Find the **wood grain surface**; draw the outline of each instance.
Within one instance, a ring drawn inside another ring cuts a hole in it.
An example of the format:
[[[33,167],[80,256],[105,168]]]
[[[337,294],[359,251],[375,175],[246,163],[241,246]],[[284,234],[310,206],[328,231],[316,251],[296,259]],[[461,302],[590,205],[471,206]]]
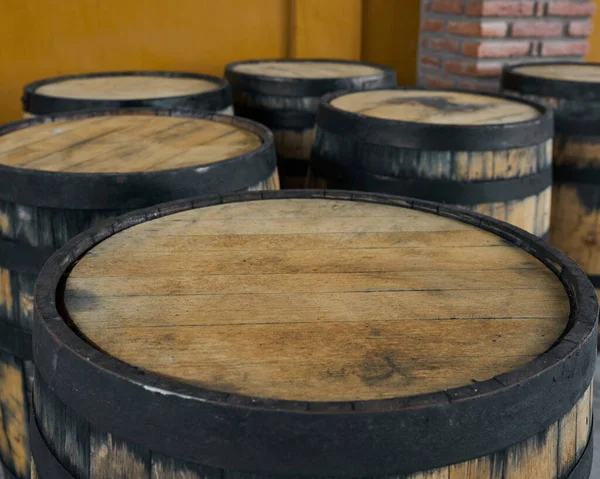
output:
[[[288,78],[309,79],[322,79],[343,78],[381,74],[381,69],[367,65],[341,62],[319,62],[303,61],[299,62],[291,61],[287,62],[275,61],[267,61],[255,63],[244,63],[236,66],[235,71],[253,75]]]
[[[454,92],[415,90],[378,90],[352,93],[335,98],[331,103],[336,108],[372,117],[392,120],[436,124],[484,125],[523,122],[540,116],[539,111],[530,105],[503,98],[474,94]]]
[[[550,233],[550,240],[552,244],[564,252],[575,261],[589,275],[600,275],[600,199],[596,184],[585,184],[557,182],[553,187],[552,198],[552,213]],[[600,165],[600,145],[595,138],[559,135],[554,143],[554,164],[560,167],[597,169]]]
[[[514,69],[514,72],[530,76],[549,79],[562,80],[581,82],[600,82],[600,66],[593,64],[581,64],[579,65],[557,63],[553,65],[532,65],[520,66]]]
[[[102,350],[126,362],[158,374],[216,390],[262,397],[314,401],[344,401],[406,396],[460,386],[487,379],[522,366],[547,350],[565,330],[569,313],[568,295],[556,277],[533,257],[496,236],[460,222],[417,211],[382,205],[342,201],[292,199],[227,204],[180,213],[132,227],[100,243],[79,261],[68,277],[65,294],[67,311],[82,335]]]
[[[35,93],[53,97],[80,99],[109,100],[126,100],[141,99],[164,98],[196,94],[212,90],[220,86],[208,80],[193,78],[137,75],[125,76],[96,77],[73,79],[49,83],[38,88]]]
[[[25,381],[23,361],[0,351],[0,458],[21,478],[27,477],[29,472],[29,449],[27,429],[28,417],[28,401]]]
[[[205,119],[138,115],[119,115],[60,121],[37,125],[0,136],[0,164],[16,167],[49,171],[60,171],[94,173],[124,173],[140,171],[152,171],[203,165],[230,158],[259,148],[262,142],[258,135],[235,126]]]

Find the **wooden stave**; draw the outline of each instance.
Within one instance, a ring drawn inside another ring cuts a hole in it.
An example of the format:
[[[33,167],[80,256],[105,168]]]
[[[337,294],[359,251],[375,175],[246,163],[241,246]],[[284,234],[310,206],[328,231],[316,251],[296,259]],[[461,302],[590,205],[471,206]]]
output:
[[[235,114],[264,124],[274,133],[280,171],[284,188],[304,187],[307,175],[317,112],[321,95],[340,90],[365,90],[396,86],[397,82],[395,70],[375,63],[334,60],[299,60],[280,60],[300,63],[308,61],[338,62],[371,66],[381,70],[381,74],[334,79],[310,79],[262,76],[236,72],[235,66],[245,63],[255,63],[261,61],[238,62],[227,65],[225,69],[225,76],[232,86],[233,100]]]
[[[153,71],[123,71],[119,72],[102,72],[54,77],[36,81],[25,85],[23,89],[22,102],[24,114],[39,115],[58,114],[81,110],[143,107],[148,108],[186,109],[215,112],[226,112],[232,105],[231,88],[225,79],[216,76],[179,72]],[[136,100],[106,100],[76,99],[53,97],[37,93],[37,89],[47,84],[69,80],[91,78],[111,77],[114,76],[148,76],[174,78],[190,78],[210,81],[215,83],[216,87],[214,91],[173,97]]]
[[[28,445],[28,427],[27,422],[29,407],[29,398],[32,392],[30,385],[33,380],[32,342],[31,337],[33,318],[33,309],[24,312],[22,308],[16,307],[10,319],[5,314],[0,314],[0,334],[10,328],[12,335],[8,338],[0,338],[0,369],[4,367],[18,372],[21,377],[21,381],[26,387],[19,393],[11,392],[23,406],[19,407],[26,422],[19,422],[19,426],[13,433],[25,437],[24,442]],[[71,231],[64,234],[69,238],[102,221],[117,217],[127,211],[84,211],[83,219],[77,210],[72,213],[74,218],[70,218],[67,209],[65,216],[73,222],[69,224]],[[36,275],[11,271],[0,267],[0,271],[8,274],[13,285],[18,286],[11,289],[13,297],[13,304],[19,304],[23,302],[23,298],[33,298],[34,287],[36,280]],[[276,171],[271,178],[248,188],[248,191],[261,191],[265,189],[279,189],[278,175]],[[11,457],[5,457],[0,449],[0,467],[4,467],[7,473],[15,469],[7,465],[11,461]],[[0,388],[0,406],[11,393]],[[30,475],[26,473],[22,475],[17,475],[15,479],[26,479]],[[54,242],[53,247],[57,250],[62,243]],[[78,224],[77,232],[73,232],[73,224]],[[2,426],[2,418],[0,418],[0,426]],[[0,256],[0,263],[4,260]]]
[[[527,134],[516,133],[511,143],[511,132],[500,142],[486,146],[486,138],[493,137],[502,125],[488,125],[476,126],[423,124],[367,117],[340,110],[330,105],[330,101],[346,93],[340,92],[323,97],[318,114],[315,140],[311,155],[310,182],[318,181],[319,187],[346,189],[412,196],[429,201],[438,201],[463,207],[488,214],[497,219],[512,222],[509,215],[501,216],[493,212],[495,208],[501,212],[525,207],[525,213],[516,212],[517,217],[524,215],[530,219],[517,225],[541,237],[548,237],[549,220],[536,217],[550,210],[551,138],[552,116],[550,108],[534,103],[543,115],[540,119],[518,124]],[[447,174],[423,171],[423,163],[440,163],[441,158],[453,165],[464,155],[507,155],[531,150],[533,174],[522,177],[523,183],[537,182],[537,187],[522,188],[507,170],[505,178],[495,176],[491,162],[477,180],[453,179]],[[475,190],[484,188],[505,190],[506,194],[498,198],[485,199],[485,194],[475,194]],[[462,192],[443,193],[444,189],[455,190],[459,185]],[[441,147],[437,142],[438,137],[445,137],[445,146]],[[479,181],[488,181],[490,185],[478,184]],[[455,195],[463,195],[462,201]],[[358,135],[354,134],[359,130],[363,131]],[[541,208],[542,213],[535,214]]]
[[[28,384],[31,380],[32,353],[31,348],[31,333],[33,318],[33,292],[37,274],[45,261],[52,253],[75,235],[109,218],[113,218],[133,209],[72,209],[72,203],[65,202],[63,208],[36,206],[8,201],[4,198],[0,203],[0,219],[5,223],[3,228],[9,232],[0,236],[0,243],[21,248],[24,253],[19,257],[15,258],[13,250],[0,250],[0,278],[9,280],[11,303],[10,314],[6,306],[5,291],[0,291],[0,297],[3,301],[0,305],[0,331],[5,334],[8,329],[12,335],[0,337],[0,365],[13,370],[18,369],[23,384]],[[247,184],[246,189],[250,191],[268,188],[279,189],[277,170],[273,168],[271,175],[254,184]],[[28,125],[46,122],[49,118],[40,118],[11,124],[3,132]],[[27,389],[17,395],[22,404],[23,418],[27,416],[29,390]],[[266,154],[274,159],[274,152],[268,153],[273,147],[269,132],[263,138]],[[16,434],[27,438],[27,426],[26,422],[18,426]],[[10,393],[0,389],[0,404]],[[11,458],[6,457],[2,460],[0,450],[0,462],[9,463]],[[31,254],[36,254],[38,261],[31,262]],[[20,306],[24,303],[31,306],[26,311]],[[18,479],[23,479],[29,475],[23,473]],[[85,113],[76,113],[69,116],[81,116]],[[50,118],[64,118],[65,114]],[[182,198],[174,195],[171,200]],[[14,469],[6,465],[6,471]],[[202,193],[201,188],[197,188],[197,193]],[[130,112],[147,110],[125,110]],[[67,181],[71,175],[62,178]]]
[[[277,193],[267,192],[260,194],[243,194],[222,198],[218,197],[198,199],[186,204],[182,202],[172,204],[169,209],[172,213],[182,211],[194,207],[206,206],[214,204],[237,201],[276,198],[294,198],[298,197],[309,198],[324,198],[365,199],[369,201],[387,201],[391,204],[400,205],[449,216],[453,218],[465,221],[482,227],[500,235],[510,241],[523,246],[531,242],[526,248],[535,255],[539,254],[562,257],[560,261],[547,257],[541,260],[556,273],[562,269],[561,278],[563,283],[571,281],[570,276],[576,282],[582,282],[582,290],[574,293],[579,299],[575,301],[576,305],[572,320],[576,317],[582,318],[577,311],[577,307],[583,307],[593,318],[583,322],[575,329],[581,329],[580,332],[568,332],[566,338],[570,336],[577,342],[584,336],[586,345],[582,347],[586,350],[585,357],[591,352],[588,364],[593,365],[593,354],[595,354],[595,347],[596,335],[591,333],[595,326],[595,319],[597,312],[597,303],[595,299],[595,294],[587,282],[582,280],[583,276],[574,264],[547,245],[531,236],[509,225],[500,223],[480,215],[422,201],[388,197],[381,195],[354,194],[349,192],[308,191],[296,192],[286,190]],[[102,232],[97,229],[74,240],[54,257],[54,265],[46,265],[45,272],[54,274],[55,278],[47,283],[41,279],[38,291],[37,303],[39,315],[36,319],[35,341],[36,354],[42,355],[57,346],[49,343],[45,339],[50,339],[47,334],[48,323],[43,321],[44,317],[49,318],[52,323],[53,335],[57,334],[57,328],[63,328],[57,313],[50,308],[43,309],[42,303],[47,303],[47,299],[52,296],[50,283],[60,276],[60,272],[55,271],[59,266],[60,261],[73,260],[83,254],[97,242],[111,234],[107,231]],[[276,423],[280,424],[290,418],[287,415],[300,417],[306,415],[306,407],[296,402],[269,400],[217,393],[211,390],[206,397],[213,405],[219,402],[228,403],[230,408],[240,408],[240,413],[249,414],[254,408],[258,414],[258,409],[262,410],[263,414],[273,414],[273,417],[277,416]],[[190,399],[200,390],[172,383],[168,381],[164,382],[150,374],[131,371],[131,380],[136,382],[141,381],[152,381],[147,387],[146,391],[165,390],[164,385],[168,383],[174,393],[163,393],[159,396],[167,394],[172,401]],[[333,474],[345,477],[355,477],[360,474],[373,475],[406,472],[385,470],[379,463],[369,465],[380,469],[365,471],[355,464],[350,465],[345,473],[339,469],[332,472],[328,461],[323,467],[328,470],[315,469],[313,465],[306,466],[299,472],[308,476]],[[71,403],[67,406],[83,417],[87,421],[123,437],[128,435],[131,431],[122,429],[117,433],[115,429],[118,424],[101,424],[103,419],[97,420],[102,416],[91,417],[98,413],[94,411],[90,417],[90,410],[81,409],[68,397],[69,393],[63,390],[59,392],[60,385],[56,384],[51,387],[54,393],[61,401]],[[362,414],[369,414],[370,408],[374,407],[383,412],[404,406],[412,409],[419,404],[419,400],[425,397],[413,397],[406,400],[378,401],[367,401],[362,404],[355,404],[355,409]],[[434,403],[439,400],[446,401],[452,397],[454,406],[474,394],[493,392],[485,386],[485,383],[478,383],[478,393],[474,393],[470,387],[448,391],[449,397],[441,393],[432,394],[429,400]],[[346,403],[326,403],[313,410],[309,406],[308,410],[329,418],[335,417],[342,418],[348,412]],[[87,349],[76,341],[78,340],[73,333],[68,333],[68,329],[63,329],[64,339],[78,349],[78,354],[89,356],[90,352],[83,352]],[[129,215],[129,218],[124,217],[119,225],[115,225],[115,231],[131,226],[144,220],[144,216]],[[269,477],[273,474],[290,473],[290,470],[281,470],[284,466],[271,464],[263,461],[262,465],[267,464]],[[226,467],[236,467],[239,459],[236,454],[241,455],[243,451],[231,452],[225,460]],[[193,459],[179,449],[172,450],[167,453],[183,460]],[[515,374],[502,375],[517,378],[522,387],[526,376],[525,372],[521,371]],[[210,467],[219,467],[218,464],[205,462],[195,457],[195,461]],[[550,363],[555,362],[557,358],[551,359],[547,357],[543,360],[545,364],[542,369],[547,368]],[[40,368],[39,372],[43,381],[47,382],[48,372]],[[591,379],[590,372],[581,372],[587,382],[584,388],[588,386]],[[523,388],[529,390],[530,393],[539,392],[539,385]],[[221,421],[225,419],[222,411],[213,410],[211,414],[220,416]],[[340,423],[327,424],[327,431],[334,430],[336,425],[340,427]],[[293,427],[290,423],[289,431],[298,430],[298,427],[302,428],[301,423],[297,423]],[[193,413],[188,409],[186,419],[188,426]],[[236,466],[228,466],[235,455]],[[578,397],[583,391],[571,394],[571,402],[574,396]],[[247,463],[245,468],[239,468],[243,470],[254,470]],[[172,402],[170,404],[171,412],[176,408]],[[565,268],[562,263],[562,259],[566,259]],[[73,369],[69,377],[73,380]],[[167,420],[170,425],[174,418]],[[122,382],[121,387],[129,387]],[[157,449],[165,455],[165,450]],[[295,469],[292,473],[297,473],[300,469]],[[564,357],[564,351],[558,355]],[[569,408],[561,412],[561,414],[567,412]],[[160,213],[169,214],[166,210]],[[513,437],[511,445],[516,441]],[[155,450],[156,446],[148,446]],[[160,383],[163,387],[156,388]],[[283,431],[288,432],[288,426]],[[581,379],[579,372],[576,376]],[[199,447],[197,441],[193,443]],[[306,467],[313,468],[308,471]],[[112,390],[117,390],[113,385]],[[569,407],[573,407],[572,401]],[[365,403],[371,403],[368,407]],[[260,416],[264,419],[268,416]],[[482,417],[478,416],[478,422]],[[132,441],[131,436],[127,440]],[[396,440],[393,444],[399,444]],[[296,462],[295,467],[300,466]],[[500,427],[495,429],[504,430]],[[244,433],[239,436],[245,437]],[[536,375],[541,371],[537,370]],[[541,423],[537,422],[536,427]]]
[[[565,216],[561,208],[571,204],[570,200],[566,202],[567,195],[575,191],[580,203],[569,209],[570,213],[584,217],[600,209],[600,205],[593,199],[600,191],[600,182],[598,178],[598,168],[594,163],[595,154],[573,155],[565,151],[572,147],[577,147],[581,143],[593,145],[600,143],[600,138],[597,133],[600,128],[600,83],[560,80],[543,78],[522,74],[514,70],[526,64],[517,64],[503,68],[501,85],[504,90],[548,106],[555,111],[554,170],[553,202],[549,240],[554,245],[575,259],[588,276],[596,288],[600,288],[600,269],[591,266],[591,258],[584,252],[583,237],[578,244],[571,231],[564,230]],[[560,65],[579,65],[600,66],[599,63],[559,62]],[[556,65],[556,62],[544,62],[539,65]]]
[[[303,477],[318,479],[321,475],[295,476],[215,468],[163,455],[131,443],[95,426],[64,405],[52,392],[44,380],[37,375],[34,404],[44,406],[34,408],[30,422],[31,427],[33,458],[39,463],[42,473],[37,472],[40,479],[78,479],[120,477],[134,477],[142,479],[164,479],[181,476],[187,479],[218,478],[242,479]],[[402,475],[402,479],[410,479],[458,477],[462,479],[480,479],[484,474],[491,479],[501,479],[508,477],[515,479],[530,479],[532,468],[540,478],[585,479],[590,477],[593,446],[592,422],[577,421],[573,428],[573,418],[584,414],[588,421],[592,415],[591,386],[569,412],[541,433],[506,449],[474,460],[431,470]],[[80,437],[75,444],[67,444],[59,439],[70,434]],[[556,459],[556,463],[547,463],[548,455]],[[566,435],[559,434],[562,428],[568,429]]]

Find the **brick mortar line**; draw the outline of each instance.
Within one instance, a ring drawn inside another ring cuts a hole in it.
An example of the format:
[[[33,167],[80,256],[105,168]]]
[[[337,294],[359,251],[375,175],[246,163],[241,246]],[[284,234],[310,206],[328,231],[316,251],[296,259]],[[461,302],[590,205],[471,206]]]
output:
[[[516,42],[534,42],[555,41],[559,41],[573,43],[584,42],[589,42],[588,36],[583,36],[577,37],[561,35],[559,36],[550,36],[528,37],[514,37],[510,36],[502,37],[489,37],[473,36],[455,37],[430,35],[432,36],[422,36],[421,39],[428,39],[437,38],[461,41],[467,40],[469,42],[482,42],[498,44],[509,42],[515,43]]]
[[[480,83],[484,85],[492,86],[500,81],[500,75],[491,77],[485,77],[470,75],[465,75],[463,76],[451,73],[447,73],[443,68],[433,68],[429,69],[419,64],[419,68],[417,73],[417,77],[427,79],[430,75],[442,80],[449,80],[457,82],[471,82]],[[549,61],[553,60],[564,61],[574,61],[581,60],[582,57],[578,56],[570,56],[568,57],[544,57]],[[533,64],[537,62],[527,62]],[[536,59],[540,57],[532,57]]]
[[[545,15],[541,16],[532,15],[516,16],[467,16],[463,14],[425,13],[421,18],[421,20],[433,19],[434,20],[457,21],[471,21],[476,23],[489,22],[507,22],[519,20],[520,21],[526,21],[537,20],[541,22],[548,20],[561,20],[567,22],[584,20],[593,18],[593,16],[584,15],[586,16],[563,16],[555,15],[549,16]]]
[[[575,59],[581,59],[583,55],[547,56],[531,55],[516,57],[488,58],[481,58],[461,56],[457,57],[455,54],[447,55],[441,55],[437,52],[429,52],[423,56],[436,57],[442,61],[445,67],[447,61],[457,61],[474,64],[489,65],[495,63],[502,63],[504,64],[512,62],[518,63],[524,60],[529,60],[536,59],[543,63],[553,58],[556,59],[564,59],[568,58]],[[450,52],[442,52],[446,54]]]
[[[419,40],[436,38],[459,41],[460,42],[466,40],[470,42],[484,42],[497,44],[501,44],[504,42],[517,42],[550,41],[559,40],[574,43],[584,41],[588,41],[588,36],[578,37],[567,36],[537,37],[511,37],[507,36],[503,37],[462,36],[446,33],[442,35],[442,32],[422,32]]]
[[[461,56],[459,57],[453,54],[440,55],[432,52],[425,56],[437,57],[441,60],[441,64],[439,68],[433,67],[428,67],[440,71],[444,70],[448,61],[460,61],[470,63],[477,63],[487,65],[494,63],[512,64],[515,63],[534,63],[554,61],[581,61],[584,55],[569,55],[559,56],[555,55],[549,56],[537,56],[531,55],[506,58],[508,57],[498,58],[478,58]],[[422,65],[419,57],[418,68],[418,72],[422,68],[429,68],[425,65]],[[480,77],[472,76],[476,78]]]
[[[448,74],[442,75],[434,75],[435,79],[452,81],[455,83],[477,83],[483,86],[487,86],[491,87],[495,86],[499,86],[500,78],[496,77],[489,79],[484,79],[476,77],[466,76],[462,77]],[[425,80],[432,78],[425,77]]]

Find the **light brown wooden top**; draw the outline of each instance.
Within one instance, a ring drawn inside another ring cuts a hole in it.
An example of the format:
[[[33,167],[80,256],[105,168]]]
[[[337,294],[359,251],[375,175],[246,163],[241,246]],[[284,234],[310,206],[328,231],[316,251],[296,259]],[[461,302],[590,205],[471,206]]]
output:
[[[338,97],[331,101],[332,105],[339,109],[373,117],[392,120],[437,124],[481,125],[513,123],[530,120],[540,116],[540,112],[528,104],[503,98],[474,94],[454,92],[418,90],[378,90],[352,93]]]
[[[478,382],[522,366],[546,351],[567,327],[569,300],[559,280],[533,257],[496,236],[460,222],[405,208],[335,200],[290,199],[227,204],[172,215],[127,229],[99,244],[80,260],[69,275],[65,291],[67,311],[81,333],[102,350],[140,368],[208,388],[254,396],[298,400],[349,400],[384,398],[429,392]]]
[[[205,119],[143,115],[121,115],[51,122],[15,131],[0,137],[0,164],[37,170],[95,173],[122,173],[139,171],[162,170],[208,164],[236,156],[258,148],[263,143],[259,136],[249,131],[227,124]]]
[[[277,61],[266,61],[258,63],[242,63],[234,67],[234,71],[254,75],[277,77],[312,79],[343,78],[374,75],[382,73],[381,69],[369,65],[357,63],[331,62],[291,61],[287,62]]]
[[[600,82],[600,65],[583,63],[579,65],[571,64],[562,64],[558,63],[551,65],[537,65],[533,64],[514,68],[514,72],[530,76],[549,79],[564,80],[580,82]]]
[[[216,89],[220,86],[212,81],[195,78],[138,75],[136,76],[120,76],[79,78],[49,83],[36,89],[36,93],[54,97],[95,100],[126,100],[164,98],[196,94]]]

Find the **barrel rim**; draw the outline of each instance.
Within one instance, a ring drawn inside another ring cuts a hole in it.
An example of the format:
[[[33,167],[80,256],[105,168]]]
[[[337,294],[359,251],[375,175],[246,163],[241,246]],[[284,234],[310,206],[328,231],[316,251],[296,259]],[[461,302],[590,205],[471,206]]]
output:
[[[63,402],[94,424],[100,424],[116,434],[164,453],[211,466],[251,471],[261,467],[268,472],[350,476],[414,472],[468,460],[496,452],[541,432],[569,411],[589,386],[592,378],[596,351],[598,306],[595,291],[586,276],[572,260],[542,240],[511,225],[470,211],[429,202],[388,195],[326,190],[287,190],[242,193],[235,195],[202,197],[170,203],[128,214],[79,235],[54,254],[43,268],[36,285],[34,331],[34,359],[40,375]],[[192,209],[234,202],[288,198],[311,198],[369,202],[410,208],[458,220],[498,235],[536,257],[558,277],[568,294],[571,307],[568,327],[553,347],[523,367],[472,385],[412,397],[336,403],[291,401],[257,398],[208,390],[163,378],[128,365],[95,349],[70,328],[68,316],[60,299],[65,277],[71,267],[95,245],[120,231],[152,219]],[[156,414],[146,411],[142,421],[135,401],[144,401]],[[181,439],[176,445],[168,441],[170,431]],[[119,415],[111,403],[118,390]],[[426,424],[436,424],[436,435],[428,434]],[[157,423],[151,428],[146,427],[150,416]],[[274,457],[273,451],[281,451],[284,446],[285,452]],[[297,448],[297,440],[303,440],[303,448]]]
[[[231,85],[234,90],[238,87],[251,92],[267,95],[297,97],[319,97],[332,91],[354,89],[371,85],[397,85],[396,70],[389,66],[372,62],[342,59],[318,58],[289,59],[283,58],[272,58],[270,59],[262,59],[244,60],[230,63],[225,66],[224,76]],[[350,65],[362,65],[378,69],[380,72],[368,75],[356,75],[348,77],[322,78],[279,77],[267,75],[259,75],[236,71],[237,66],[245,64],[268,63],[306,63],[310,62],[325,63],[338,63]]]
[[[424,87],[398,87],[393,88],[380,88],[369,92],[391,90],[440,92],[445,93],[459,93],[505,99],[533,107],[541,114],[537,118],[513,123],[501,123],[482,125],[467,125],[422,123],[411,121],[382,119],[340,109],[332,105],[331,101],[339,97],[359,93],[356,91],[338,91],[321,97],[317,114],[316,127],[328,132],[349,137],[356,141],[393,147],[442,151],[489,151],[534,146],[552,139],[554,132],[554,111],[545,105],[510,95],[471,91],[462,89],[428,89]]]
[[[200,119],[231,125],[251,132],[261,139],[261,145],[254,150],[229,158],[206,164],[159,170],[124,172],[84,172],[62,171],[58,172],[18,167],[0,164],[0,200],[32,206],[71,209],[133,209],[200,194],[198,185],[202,184],[204,194],[217,194],[247,188],[267,179],[276,169],[276,159],[273,133],[268,128],[249,119],[207,112],[179,109],[134,107],[110,109],[92,109],[41,116],[0,125],[0,136],[38,125],[64,120],[78,120],[102,116],[138,115],[143,116],[165,116]],[[135,182],[146,182],[146,187],[150,181],[154,182],[154,200],[144,191],[132,192]],[[227,189],[223,190],[222,181],[226,181]]]
[[[567,66],[572,65],[600,68],[600,63],[594,62],[559,61],[550,61],[548,62],[524,63],[513,64],[504,66],[501,77],[501,84],[502,88],[517,92],[523,94],[540,96],[570,100],[596,100],[600,99],[600,82],[588,82],[560,79],[553,79],[541,77],[516,71],[518,68],[530,66]]]
[[[23,88],[23,94],[21,99],[24,111],[34,115],[56,114],[95,108],[167,107],[184,107],[188,102],[190,107],[197,107],[203,104],[211,111],[224,110],[232,105],[231,87],[226,79],[211,75],[188,72],[149,70],[129,70],[125,71],[109,71],[57,76],[42,79],[26,84]],[[45,95],[36,91],[41,87],[49,84],[78,79],[112,77],[118,76],[140,76],[178,78],[190,78],[209,81],[215,83],[214,90],[175,96],[133,99],[102,99],[70,98]]]

